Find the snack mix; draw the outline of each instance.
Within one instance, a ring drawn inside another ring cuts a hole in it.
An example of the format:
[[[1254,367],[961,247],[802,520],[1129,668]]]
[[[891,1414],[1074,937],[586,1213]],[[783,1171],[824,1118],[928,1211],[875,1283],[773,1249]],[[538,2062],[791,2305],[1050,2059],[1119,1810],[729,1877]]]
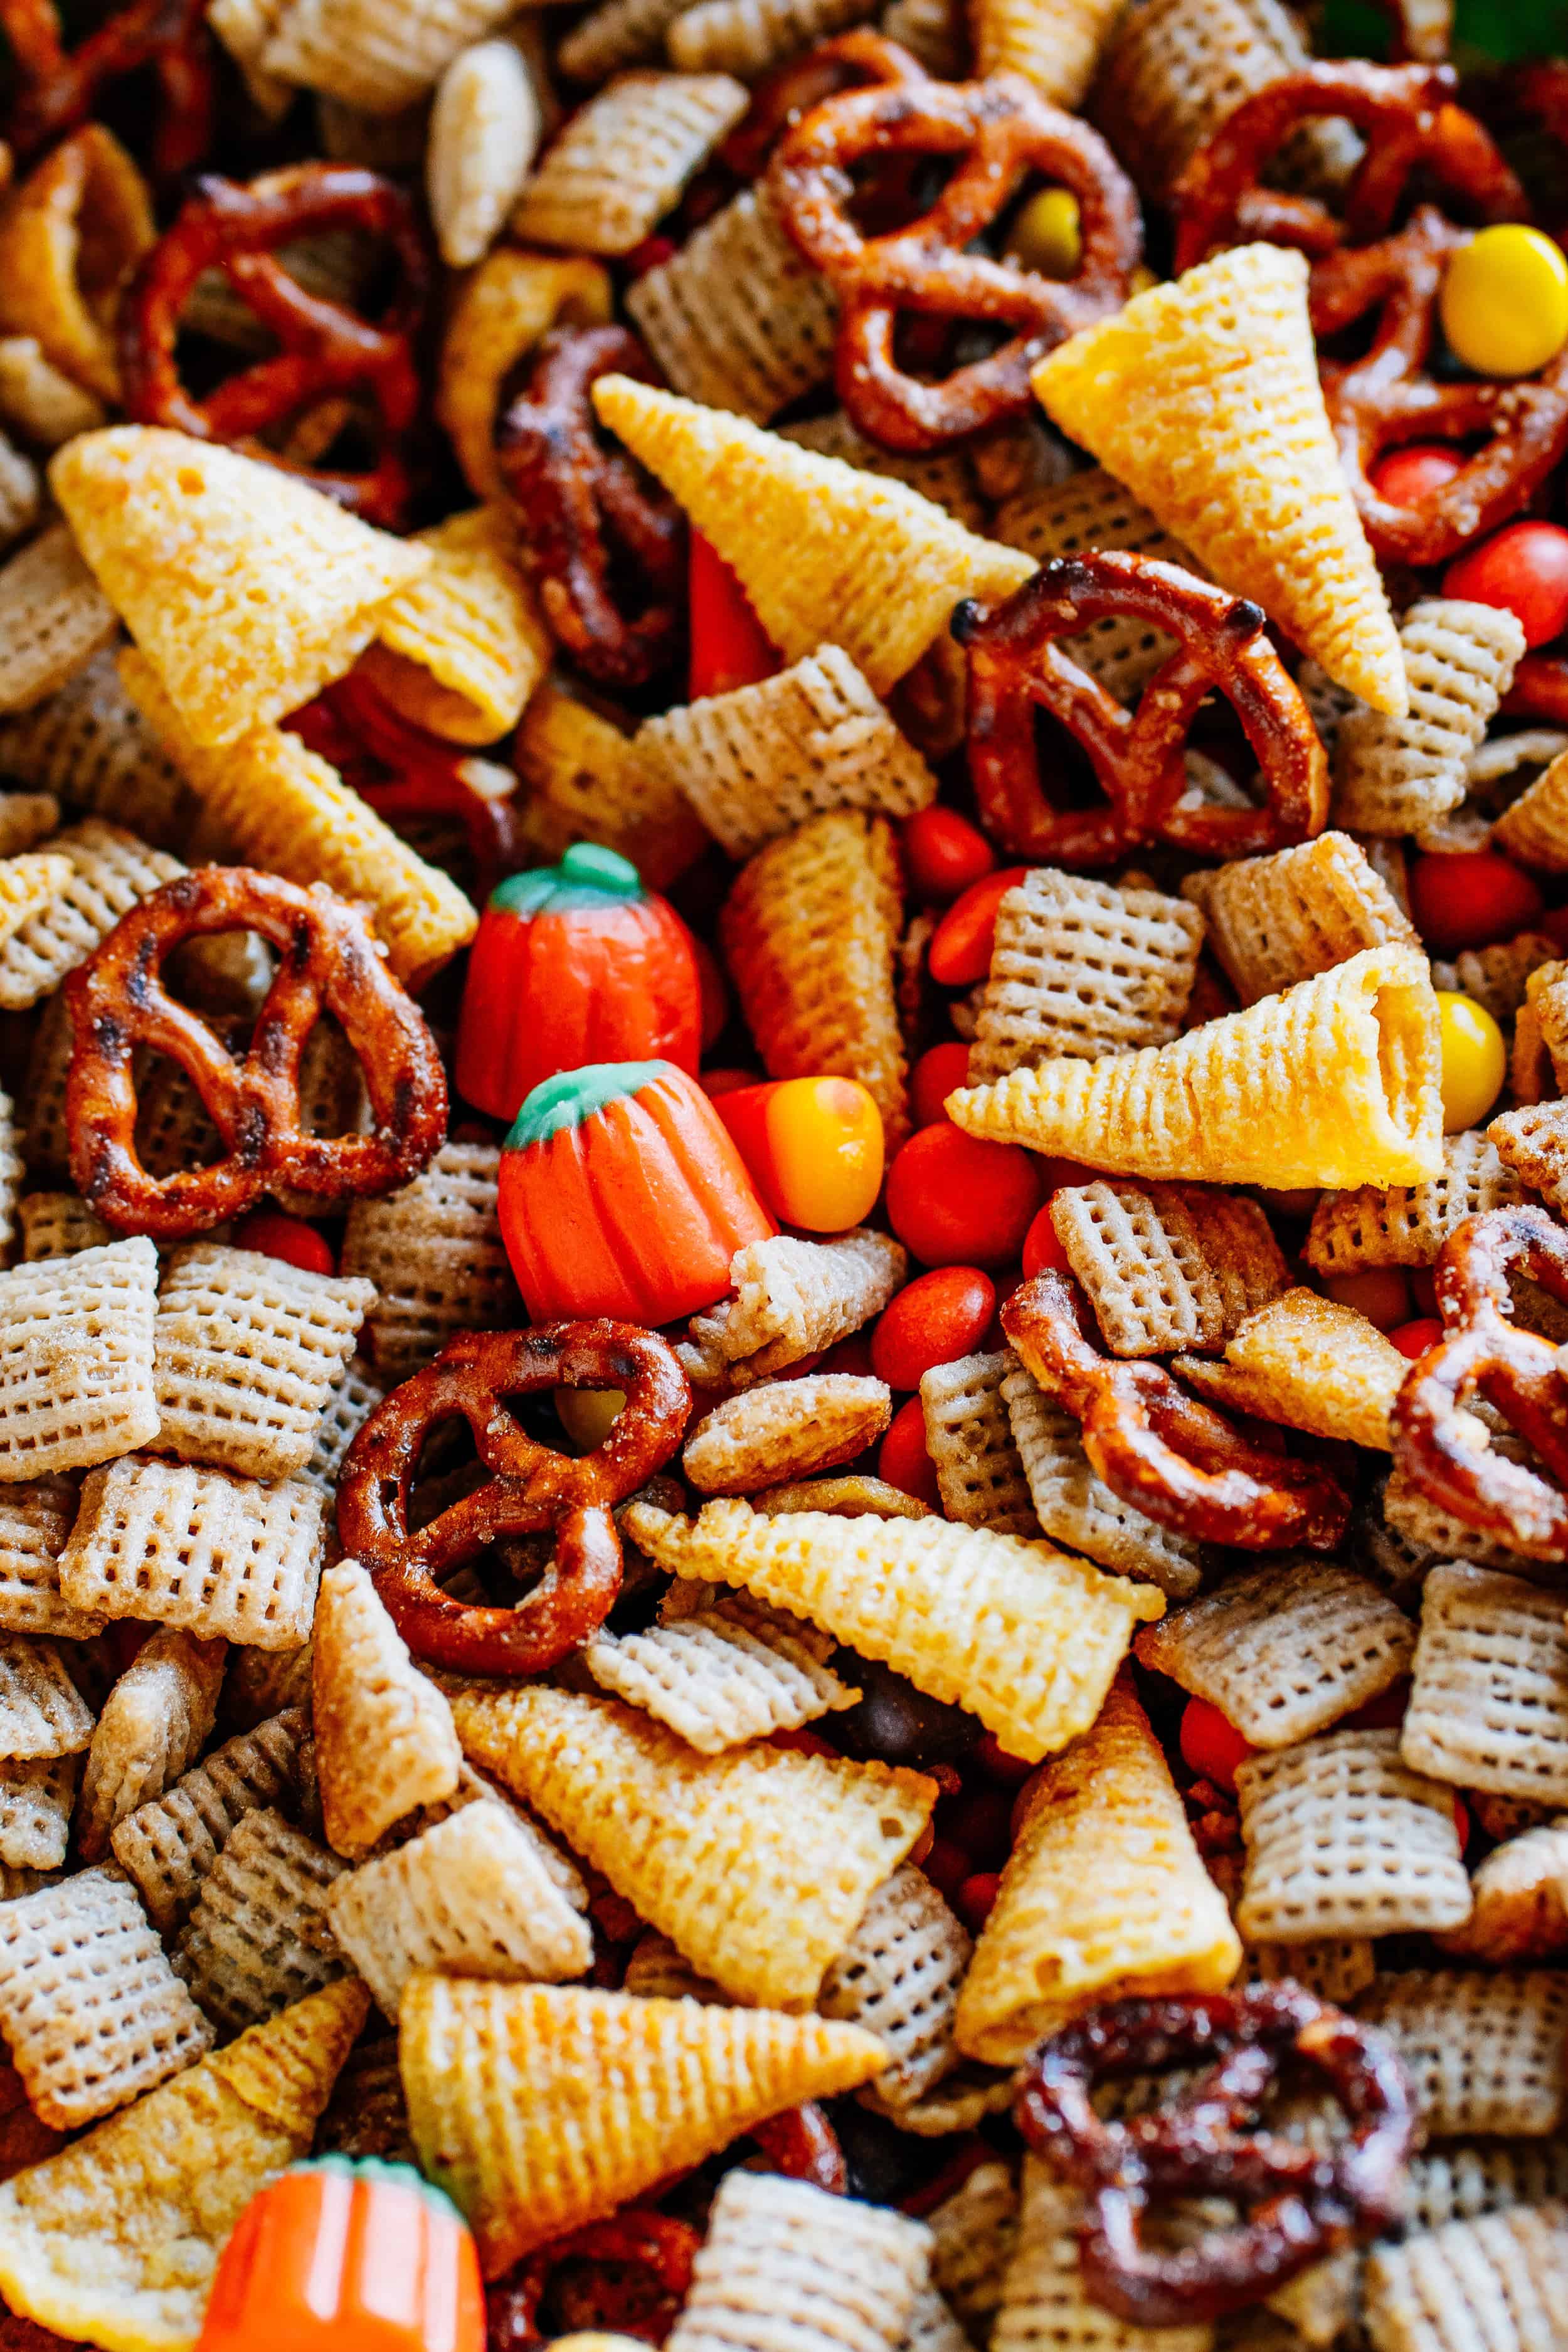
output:
[[[1568,15],[1506,0],[0,0],[0,2352],[1568,2352]]]

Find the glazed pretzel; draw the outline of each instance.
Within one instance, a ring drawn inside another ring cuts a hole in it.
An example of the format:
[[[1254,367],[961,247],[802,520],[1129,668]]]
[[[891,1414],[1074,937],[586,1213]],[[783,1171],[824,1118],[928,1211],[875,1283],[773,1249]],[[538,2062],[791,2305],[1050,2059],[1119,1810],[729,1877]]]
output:
[[[686,530],[679,507],[620,449],[605,446],[589,397],[595,382],[613,372],[656,383],[658,375],[640,341],[625,327],[557,328],[545,336],[531,362],[525,392],[503,412],[496,446],[501,477],[521,519],[522,549],[553,634],[588,674],[604,684],[629,687],[645,683],[672,660],[681,641]],[[632,572],[646,599],[633,618],[621,608],[625,588],[612,583],[612,564],[616,558]]]
[[[152,142],[153,170],[161,180],[189,171],[205,154],[211,142],[216,83],[213,46],[205,26],[205,0],[139,0],[111,16],[69,53],[63,45],[58,12],[49,0],[0,0],[0,26],[10,46],[18,90],[3,125],[5,140],[18,157],[26,157],[88,120],[106,86],[146,67],[156,76],[161,101]]]
[[[968,654],[968,758],[984,827],[1009,855],[1071,866],[1109,865],[1137,845],[1163,841],[1204,856],[1230,858],[1271,850],[1312,837],[1327,821],[1328,781],[1324,751],[1300,693],[1268,641],[1263,611],[1173,565],[1119,551],[1054,559],[989,614],[971,602],[958,605],[951,626]],[[1186,733],[1201,704],[1215,688],[1232,701],[1259,762],[1265,791],[1264,805],[1233,808],[1195,801],[1184,759]],[[1136,710],[1131,713],[1058,643],[1111,614],[1134,617],[1178,641],[1176,649],[1145,684]],[[1056,807],[1047,795],[1035,740],[1036,709],[1054,715],[1085,748],[1107,804],[1088,810]]]
[[[1415,2109],[1409,2082],[1395,2053],[1373,2032],[1292,1980],[1225,1993],[1110,2003],[1053,2035],[1039,2052],[1014,2102],[1018,2129],[1037,2152],[1086,2192],[1089,2211],[1079,2253],[1087,2290],[1104,2307],[1141,2327],[1215,2320],[1260,2300],[1335,2250],[1379,2235],[1401,2219],[1405,2162],[1415,2140]],[[1352,2128],[1329,2154],[1253,2126],[1250,2120],[1288,2058],[1302,2063],[1334,2094]],[[1142,2240],[1142,2224],[1151,2199],[1207,2195],[1236,2200],[1247,2218],[1177,2250],[1153,2249]],[[1100,2120],[1089,2092],[1101,2078],[1202,2063],[1215,2062],[1170,2105],[1123,2123]]]
[[[1030,368],[1041,355],[1080,328],[1121,307],[1142,254],[1141,217],[1134,190],[1105,143],[1086,122],[1054,109],[1020,77],[951,85],[926,79],[838,94],[818,104],[784,133],[769,172],[784,226],[803,255],[831,279],[839,305],[836,364],[838,396],[856,426],[889,448],[917,452],[937,447],[1028,409]],[[1060,282],[965,249],[994,223],[1031,172],[1070,189],[1080,207],[1081,258],[1073,278]],[[866,236],[850,215],[851,170],[869,157],[960,157],[942,192],[923,215],[882,236]],[[895,333],[901,312],[931,319],[992,322],[1013,330],[1001,348],[933,383],[909,374],[895,355]]]
[[[1322,388],[1345,472],[1370,541],[1380,558],[1423,567],[1440,562],[1515,515],[1551,475],[1568,448],[1568,352],[1558,357],[1536,378],[1515,382],[1437,382],[1427,371],[1436,337],[1437,299],[1447,258],[1468,239],[1433,207],[1423,206],[1401,232],[1359,250],[1344,249],[1314,264],[1310,295],[1313,330],[1321,342],[1376,313],[1371,348],[1354,362],[1320,361]],[[1386,450],[1415,440],[1472,441],[1483,442],[1455,476],[1410,506],[1393,501],[1374,488],[1369,477]]]
[[[765,168],[781,133],[822,101],[846,89],[868,83],[889,85],[928,80],[927,70],[909,50],[867,26],[827,39],[775,69],[755,87],[748,111],[719,150],[721,162],[736,177],[750,182]]]
[[[583,2263],[611,2267],[586,2286],[582,2299],[586,2308],[571,2314],[572,2328],[634,2336],[661,2345],[689,2288],[695,2254],[702,2242],[699,2231],[680,2220],[635,2207],[625,2207],[608,2220],[593,2222],[552,2242],[523,2258],[508,2276],[487,2290],[488,2352],[531,2352],[551,2339],[540,2322],[541,2307],[556,2272],[565,2263]],[[637,2276],[616,2275],[629,2267]]]
[[[363,1563],[414,1656],[452,1670],[484,1675],[530,1675],[554,1664],[600,1626],[620,1591],[623,1549],[612,1510],[670,1459],[681,1442],[691,1401],[689,1387],[668,1345],[653,1331],[600,1318],[508,1333],[468,1333],[447,1343],[433,1363],[394,1390],[363,1424],[345,1457],[337,1492],[338,1529],[346,1552]],[[465,1606],[441,1591],[438,1580],[498,1539],[549,1529],[555,1533],[554,1561],[542,1581],[515,1608]],[[624,1390],[626,1403],[598,1448],[575,1460],[528,1436],[506,1401],[563,1387]],[[435,1425],[456,1417],[467,1421],[489,1479],[416,1532],[409,1526],[409,1500],[426,1437]]]
[[[439,1053],[421,1012],[387,969],[364,912],[320,883],[308,889],[254,868],[193,868],[140,900],[65,984],[75,1039],[66,1096],[71,1171],[79,1193],[112,1226],[168,1240],[187,1237],[239,1214],[280,1185],[325,1199],[382,1195],[411,1181],[445,1139],[448,1095]],[[238,1061],[204,1018],[166,993],[160,972],[167,956],[191,938],[246,930],[259,932],[279,951],[279,964]],[[226,1150],[216,1164],[153,1178],[136,1154],[137,1095],[132,1059],[138,1046],[169,1057],[189,1076]],[[308,1133],[300,1124],[299,1071],[305,1043],[322,1013],[336,1020],[363,1067],[374,1123],[370,1132],[328,1139]]]
[[[1436,178],[1479,223],[1525,219],[1531,209],[1523,189],[1479,121],[1452,102],[1458,78],[1447,65],[1380,65],[1319,62],[1269,83],[1239,104],[1186,165],[1172,194],[1178,226],[1175,267],[1179,275],[1223,245],[1263,241],[1295,247],[1314,258],[1382,237],[1390,230],[1414,173]],[[1290,194],[1262,185],[1261,173],[1293,131],[1309,120],[1324,117],[1346,118],[1367,136],[1367,151],[1350,181],[1340,216],[1318,197]]]
[[[411,488],[405,448],[418,420],[421,395],[414,347],[431,282],[427,250],[412,202],[394,183],[358,166],[309,162],[268,173],[244,186],[215,174],[203,176],[174,223],[143,260],[120,310],[119,353],[126,411],[133,421],[174,427],[198,439],[227,443],[288,470],[374,521],[391,526],[402,520]],[[175,347],[181,317],[199,277],[217,268],[283,348],[243,370],[200,402],[181,382]],[[397,281],[390,306],[372,321],[333,299],[308,292],[275,257],[275,248],[304,235],[353,227],[386,240]],[[328,472],[292,463],[255,436],[350,393],[367,394],[377,414],[379,438],[376,464],[366,473]]]
[[[1083,1334],[1072,1286],[1063,1274],[1048,1269],[1021,1285],[1001,1309],[1004,1332],[1036,1381],[1080,1422],[1082,1445],[1092,1467],[1112,1490],[1158,1523],[1198,1540],[1250,1549],[1331,1549],[1343,1535],[1350,1508],[1347,1496],[1326,1472],[1249,1444],[1215,1410],[1186,1395],[1164,1369],[1150,1360],[1117,1360],[1100,1355]]]
[[[1568,1483],[1568,1388],[1557,1343],[1515,1325],[1509,1276],[1524,1275],[1568,1304],[1568,1233],[1538,1206],[1517,1206],[1479,1213],[1463,1221],[1446,1240],[1433,1271],[1443,1335],[1413,1367],[1398,1393],[1392,1418],[1394,1462],[1436,1507],[1525,1555],[1549,1560],[1568,1559],[1568,1496],[1529,1465],[1508,1458],[1464,1403],[1478,1392],[1525,1438],[1555,1480]]]

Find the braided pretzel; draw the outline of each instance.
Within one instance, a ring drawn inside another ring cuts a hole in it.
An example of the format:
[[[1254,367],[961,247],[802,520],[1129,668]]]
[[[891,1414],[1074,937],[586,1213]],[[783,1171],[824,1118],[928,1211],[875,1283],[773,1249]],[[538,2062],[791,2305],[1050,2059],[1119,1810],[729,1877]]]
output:
[[[1090,2296],[1140,2328],[1217,2319],[1259,2301],[1336,2250],[1383,2233],[1401,2219],[1405,2168],[1416,2132],[1414,2095],[1400,2060],[1373,2032],[1289,1979],[1233,1993],[1123,2000],[1100,2009],[1053,2035],[1037,2054],[1016,2098],[1014,2114],[1022,2135],[1048,2164],[1086,2190],[1089,2217],[1079,2244],[1081,2271]],[[1289,2058],[1302,2063],[1334,2094],[1352,2128],[1329,2154],[1247,2124]],[[1099,2079],[1196,2063],[1215,2060],[1173,2103],[1124,2122],[1100,2120],[1089,2095]],[[1238,2202],[1247,2218],[1177,2249],[1152,2249],[1142,2236],[1150,2199],[1207,2194]]]
[[[736,177],[749,182],[758,176],[764,168],[781,134],[822,101],[847,88],[868,83],[888,84],[921,82],[929,79],[926,69],[908,49],[866,25],[825,41],[775,69],[756,86],[747,112],[719,150],[721,161]]]
[[[171,426],[198,439],[227,443],[303,478],[354,511],[386,526],[401,521],[411,489],[404,446],[417,422],[421,392],[413,352],[431,279],[426,242],[410,198],[390,181],[360,167],[310,162],[268,173],[244,186],[212,173],[197,180],[195,194],[142,264],[119,313],[120,363],[127,414],[136,422]],[[203,402],[192,398],[180,379],[175,346],[180,319],[196,281],[207,268],[218,268],[283,348],[226,380]],[[391,304],[379,320],[369,321],[337,301],[307,291],[275,258],[275,248],[304,235],[350,226],[387,240],[397,282]],[[322,471],[289,460],[254,436],[353,390],[367,394],[378,415],[380,440],[375,467],[363,474]]]
[[[1568,1399],[1558,1344],[1514,1324],[1509,1276],[1517,1272],[1541,1284],[1555,1298],[1568,1304],[1568,1233],[1538,1206],[1518,1206],[1480,1213],[1463,1221],[1447,1239],[1436,1263],[1433,1281],[1445,1331],[1405,1377],[1392,1415],[1394,1463],[1436,1507],[1525,1555],[1554,1561],[1568,1557]],[[1464,1402],[1475,1391],[1509,1421],[1560,1484],[1555,1486],[1525,1463],[1509,1459]]]
[[[613,372],[656,383],[658,375],[640,341],[625,327],[553,329],[542,341],[530,368],[527,389],[504,411],[496,449],[501,478],[521,518],[522,548],[552,632],[585,671],[603,684],[630,687],[644,683],[673,659],[682,635],[686,526],[679,505],[644,473],[625,451],[605,446],[590,399],[593,383]],[[646,600],[635,617],[627,618],[611,575],[616,558],[633,572]]]
[[[155,124],[152,150],[153,169],[159,179],[171,179],[188,170],[205,154],[211,142],[216,81],[212,42],[205,27],[205,0],[141,0],[111,16],[68,54],[63,44],[58,13],[49,0],[0,0],[0,27],[9,43],[18,90],[4,125],[4,138],[16,155],[26,158],[89,119],[105,86],[148,67],[157,78],[162,103]]]
[[[1171,198],[1178,219],[1175,267],[1178,275],[1223,245],[1263,241],[1292,246],[1315,257],[1383,236],[1390,229],[1409,181],[1416,170],[1432,176],[1482,223],[1529,217],[1526,194],[1479,121],[1452,102],[1458,78],[1448,65],[1380,66],[1320,62],[1270,82],[1235,109],[1184,168]],[[1367,150],[1352,178],[1338,218],[1321,199],[1265,187],[1260,173],[1293,131],[1310,119],[1346,118],[1367,135]]]
[[[631,2267],[636,2277],[598,2274],[574,2301],[585,2306],[570,2314],[570,2328],[636,2336],[656,2345],[662,2343],[690,2286],[694,2257],[702,2241],[698,2231],[677,2218],[627,2206],[605,2221],[593,2222],[552,2242],[523,2258],[508,2277],[487,2290],[488,2352],[532,2352],[550,2339],[540,2325],[540,2311],[555,2273],[568,2263]]]
[[[1568,447],[1568,351],[1535,379],[1514,382],[1436,382],[1426,371],[1436,337],[1437,301],[1447,258],[1468,239],[1431,206],[1423,206],[1401,233],[1363,249],[1340,251],[1313,265],[1310,300],[1313,330],[1321,341],[1377,313],[1370,349],[1352,362],[1321,360],[1322,388],[1347,477],[1370,541],[1380,557],[1423,567],[1443,562],[1516,513],[1551,475]],[[1470,441],[1479,436],[1484,442],[1455,476],[1409,506],[1392,500],[1373,487],[1370,473],[1387,448],[1415,440]]]
[[[509,1333],[468,1333],[448,1343],[431,1365],[397,1387],[363,1424],[345,1457],[337,1491],[338,1528],[345,1550],[363,1562],[414,1655],[461,1673],[513,1675],[539,1672],[557,1663],[602,1624],[620,1589],[623,1550],[611,1507],[644,1485],[679,1447],[691,1402],[689,1387],[668,1345],[654,1332],[601,1318]],[[554,1562],[539,1586],[513,1608],[465,1606],[440,1591],[438,1580],[498,1539],[548,1529],[555,1533]],[[626,1402],[600,1446],[575,1460],[527,1435],[507,1400],[563,1387],[623,1390]],[[409,1498],[426,1434],[437,1423],[465,1419],[489,1478],[416,1532],[409,1528]]]
[[[239,1214],[281,1185],[323,1199],[382,1195],[409,1181],[444,1141],[448,1097],[439,1052],[419,1009],[387,970],[363,911],[319,883],[307,889],[270,874],[243,867],[203,867],[183,874],[137,903],[65,984],[75,1039],[66,1096],[72,1174],[81,1196],[113,1226],[165,1239],[187,1237]],[[244,930],[258,931],[279,951],[279,964],[239,1061],[201,1016],[167,994],[160,972],[168,955],[191,938]],[[153,1178],[136,1156],[136,1047],[164,1055],[186,1071],[227,1153],[216,1164]],[[321,1139],[300,1126],[300,1063],[308,1037],[323,1013],[336,1019],[363,1067],[374,1120],[372,1132]]]
[[[972,602],[959,604],[951,624],[968,657],[968,757],[983,821],[1008,855],[1072,866],[1109,865],[1136,845],[1163,841],[1205,856],[1230,858],[1281,847],[1314,836],[1327,821],[1328,782],[1325,754],[1300,693],[1270,645],[1262,610],[1173,565],[1122,551],[1096,551],[1049,561],[1007,601],[988,614]],[[1262,769],[1264,805],[1226,808],[1201,801],[1190,791],[1184,756],[1186,733],[1202,702],[1216,688],[1232,701]],[[1056,641],[1110,615],[1131,616],[1178,640],[1176,649],[1145,684],[1136,711],[1129,712]],[[1052,712],[1085,749],[1108,804],[1086,810],[1055,807],[1047,796],[1035,737],[1035,709]]]
[[[1350,1508],[1347,1496],[1328,1473],[1248,1444],[1215,1410],[1187,1396],[1163,1367],[1146,1360],[1116,1360],[1100,1355],[1083,1335],[1072,1286],[1062,1274],[1049,1269],[1020,1286],[1002,1308],[1003,1329],[1034,1379],[1081,1423],[1081,1442],[1091,1466],[1112,1491],[1161,1524],[1195,1539],[1249,1549],[1331,1549],[1343,1535]]]
[[[1104,142],[1082,121],[1054,109],[1020,77],[1005,76],[959,86],[925,79],[841,94],[824,100],[785,132],[769,175],[784,226],[802,254],[830,278],[840,305],[836,362],[838,395],[856,426],[891,449],[920,451],[938,447],[1028,408],[1030,368],[1045,352],[1122,303],[1142,252],[1141,218],[1134,191]],[[1031,171],[1067,186],[1079,200],[1082,256],[1073,278],[1060,281],[966,250],[1009,204]],[[852,217],[850,171],[868,156],[960,157],[938,200],[921,217],[882,236],[866,236]],[[901,312],[931,318],[993,322],[1014,331],[1000,348],[933,383],[907,373],[895,354],[895,331]]]

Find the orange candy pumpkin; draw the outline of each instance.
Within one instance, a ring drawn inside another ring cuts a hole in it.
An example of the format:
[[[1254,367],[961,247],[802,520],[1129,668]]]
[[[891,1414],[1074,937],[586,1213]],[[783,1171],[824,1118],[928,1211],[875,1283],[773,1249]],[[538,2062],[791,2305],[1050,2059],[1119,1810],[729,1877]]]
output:
[[[712,1304],[730,1291],[730,1262],[735,1252],[776,1230],[712,1104],[691,1077],[668,1061],[592,1066],[552,1076],[533,1088],[519,1112],[501,1155],[499,1205],[502,1234],[519,1286],[535,1322],[603,1316],[657,1327]]]

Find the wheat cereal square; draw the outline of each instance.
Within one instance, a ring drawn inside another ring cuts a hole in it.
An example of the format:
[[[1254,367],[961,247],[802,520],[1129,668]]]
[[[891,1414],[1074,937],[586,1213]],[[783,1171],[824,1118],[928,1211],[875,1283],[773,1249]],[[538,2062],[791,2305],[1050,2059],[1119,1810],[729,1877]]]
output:
[[[298,1793],[308,1717],[300,1708],[291,1708],[238,1734],[181,1774],[170,1786],[116,1822],[110,1841],[116,1860],[136,1884],[150,1917],[162,1934],[170,1935],[184,1922],[205,1879],[238,1822],[250,1811],[288,1802]]]
[[[174,1967],[189,1985],[198,2007],[224,2031],[239,2032],[274,2014],[345,1973],[345,1964],[323,1912],[329,1891],[348,1865],[289,1822],[272,1807],[247,1811],[233,1830],[203,1883],[174,1948]]]
[[[1380,1976],[1356,2001],[1356,2014],[1392,2040],[1415,2084],[1419,2112],[1428,2140],[1479,2135],[1540,2138],[1561,2131],[1568,2107],[1568,2080],[1563,2055],[1568,2035],[1568,1979],[1561,1971],[1533,1970],[1487,1973],[1414,1970]]]
[[[461,1331],[506,1328],[519,1318],[519,1303],[500,1235],[496,1203],[500,1153],[493,1144],[447,1143],[413,1183],[383,1200],[353,1202],[349,1211],[341,1261],[342,1275],[371,1280],[378,1294],[365,1333],[365,1347],[376,1377],[393,1385],[431,1360],[447,1340]]]
[[[1001,899],[991,961],[970,1052],[967,1083],[975,1086],[1058,1055],[1089,1059],[1169,1043],[1178,1034],[1192,991],[1204,935],[1203,916],[1183,899],[1039,866]]]
[[[1248,1759],[1237,1768],[1236,1781],[1247,1860],[1237,1924],[1250,1941],[1311,1942],[1340,1935],[1366,1937],[1454,1927],[1468,1918],[1472,1903],[1448,1789],[1411,1770],[1400,1759],[1397,1730],[1338,1731]]]
[[[921,1376],[920,1390],[927,1452],[934,1467],[945,1515],[953,1521],[1027,1538],[1038,1536],[1039,1526],[1003,1392],[1004,1382],[1016,1360],[1005,1350],[969,1355],[932,1368]]]
[[[152,1440],[157,1434],[158,1416],[153,1369],[153,1333],[157,1259],[152,1242],[138,1236],[56,1260],[0,1271],[0,1482],[33,1481],[49,1473],[99,1464]]]
[[[1459,1560],[1434,1567],[1423,1587],[1420,1632],[1414,1660],[1414,1685],[1404,1725],[1403,1753],[1413,1769],[1465,1787],[1555,1804],[1568,1804],[1568,1637],[1562,1596],[1520,1579]]]

